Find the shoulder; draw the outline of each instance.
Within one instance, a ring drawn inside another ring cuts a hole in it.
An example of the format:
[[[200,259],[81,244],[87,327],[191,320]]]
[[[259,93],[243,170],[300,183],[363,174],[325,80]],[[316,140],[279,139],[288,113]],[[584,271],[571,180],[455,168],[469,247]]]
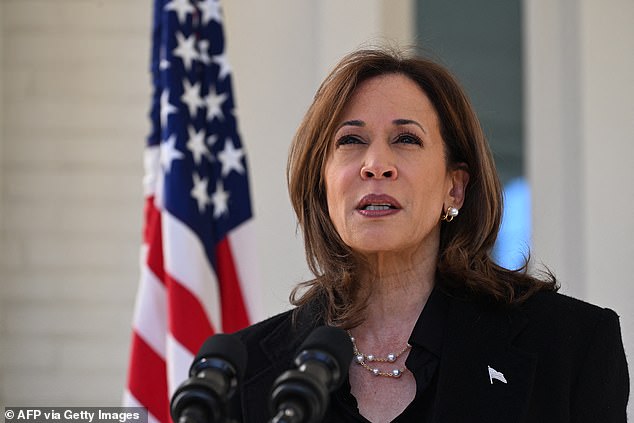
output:
[[[618,321],[618,316],[613,310],[595,305],[588,302],[559,293],[553,292],[538,292],[522,304],[518,306],[518,309],[527,314],[529,318],[537,323],[564,326],[574,325],[575,326],[584,325],[594,327],[599,322],[604,321]]]
[[[543,348],[553,353],[558,351],[571,357],[580,354],[592,348],[594,344],[610,345],[613,351],[622,351],[622,344],[619,317],[612,309],[605,308],[562,294],[551,292],[539,292],[517,307],[517,313],[522,315],[526,321],[526,325],[519,337],[519,341],[533,348]]]
[[[311,309],[293,309],[278,314],[248,327],[235,333],[245,346],[249,357],[245,377],[248,378],[261,372],[272,365],[278,365],[282,363],[290,363],[297,349],[310,332],[317,325]]]
[[[554,380],[569,381],[571,388],[570,392],[565,394],[571,402],[572,421],[625,421],[624,415],[629,393],[629,379],[627,362],[622,341],[619,317],[613,310],[601,307],[564,295],[550,292],[536,294],[519,307],[527,318],[527,326],[517,337],[515,345],[535,355],[540,363],[536,375],[536,383],[548,388],[549,395],[555,396],[565,389],[563,384],[555,386]]]
[[[268,365],[280,355],[284,352],[284,346],[288,344],[293,325],[292,318],[292,309],[268,318],[239,331],[234,334],[239,338],[246,348],[249,359],[246,375],[256,373],[262,368]]]
[[[295,309],[284,312],[257,323],[235,333],[245,346],[247,351],[247,366],[241,386],[239,395],[235,395],[230,406],[235,416],[239,416],[238,421],[261,421],[262,416],[268,414],[268,398],[266,394],[271,388],[276,378],[284,371],[291,368],[297,350],[312,329],[317,323],[310,310],[302,309]]]
[[[622,345],[619,318],[615,312],[563,294],[552,292],[539,292],[520,304],[509,305],[501,305],[476,299],[453,301],[457,305],[452,313],[452,328],[458,328],[456,333],[464,333],[460,326],[464,325],[482,336],[490,336],[507,337],[512,343],[528,352],[569,360],[573,357],[582,360],[585,352],[596,343],[610,345],[616,350],[622,350]]]
[[[292,320],[292,310],[288,310],[256,323],[235,333],[247,347],[252,346],[260,342],[263,338],[284,328],[290,327]]]

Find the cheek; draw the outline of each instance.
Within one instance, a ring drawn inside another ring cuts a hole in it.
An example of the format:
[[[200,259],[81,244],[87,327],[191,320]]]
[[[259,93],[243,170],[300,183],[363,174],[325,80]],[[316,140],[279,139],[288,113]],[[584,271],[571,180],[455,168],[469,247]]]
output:
[[[335,226],[339,226],[337,220],[342,218],[345,210],[345,200],[343,196],[345,190],[338,181],[336,181],[326,186],[326,196],[328,208],[328,213]]]
[[[338,206],[338,201],[339,195],[336,194],[339,189],[336,176],[336,172],[331,163],[328,163],[324,170],[324,180],[326,193],[326,197],[329,215],[335,224],[337,222],[333,219],[336,215],[336,210]]]
[[[339,163],[336,162],[327,164],[324,171],[324,175],[327,199],[328,199],[329,209],[331,208],[331,201],[337,204],[339,204],[343,202],[345,194],[348,193],[351,186],[354,181],[355,172],[352,166]]]
[[[418,181],[424,181],[415,185],[416,189],[416,199],[418,206],[423,208],[427,211],[425,212],[434,214],[437,208],[439,214],[442,210],[446,194],[449,190],[449,184],[450,180],[446,173],[441,170],[443,169],[435,169],[434,171],[426,172],[420,172],[414,179]]]
[[[331,220],[338,232],[341,232],[346,220],[346,214],[349,210],[354,196],[353,191],[354,177],[356,174],[352,166],[346,166],[336,162],[327,164],[324,170],[324,174],[328,212]]]

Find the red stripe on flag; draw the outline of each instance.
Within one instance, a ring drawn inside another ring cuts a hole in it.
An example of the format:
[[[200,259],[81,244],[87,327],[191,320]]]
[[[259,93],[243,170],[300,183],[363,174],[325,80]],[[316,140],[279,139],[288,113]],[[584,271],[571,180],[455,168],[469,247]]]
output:
[[[154,204],[154,196],[146,198],[145,209],[145,215],[146,221],[144,231],[144,239],[145,243],[148,247],[147,265],[157,278],[163,283],[165,283],[165,277],[163,257],[161,218],[161,214]]]
[[[217,270],[220,287],[221,307],[223,327],[223,331],[227,333],[231,333],[241,329],[249,325],[249,319],[236,270],[232,251],[228,239],[226,237],[218,243],[216,247]]]
[[[177,281],[167,274],[166,279],[168,294],[168,313],[169,319],[168,323],[170,331],[175,339],[190,351],[195,354],[206,339],[214,333],[208,317],[199,299]]]
[[[161,422],[165,423],[169,421],[169,406],[165,406],[169,403],[165,361],[135,332],[133,332],[131,352],[131,365],[129,369],[128,380],[128,388],[131,393],[144,407]]]
[[[152,228],[159,227],[160,229],[160,213],[158,209],[154,205],[155,196],[152,195],[145,198],[144,213],[145,223],[144,234],[144,243],[149,245],[152,241],[154,237],[154,233],[157,232]],[[158,226],[155,226],[157,222],[158,219]]]

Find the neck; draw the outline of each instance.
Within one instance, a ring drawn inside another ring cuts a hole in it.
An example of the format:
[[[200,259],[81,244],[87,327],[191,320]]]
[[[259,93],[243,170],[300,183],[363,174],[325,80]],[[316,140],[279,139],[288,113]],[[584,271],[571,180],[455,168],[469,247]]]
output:
[[[364,322],[359,328],[365,335],[383,339],[395,337],[402,338],[409,335],[433,288],[436,268],[436,254],[429,255],[414,257],[401,254],[390,256],[379,254],[368,258],[368,268],[362,273],[364,283],[362,287],[363,294],[368,295],[369,301],[366,309]]]

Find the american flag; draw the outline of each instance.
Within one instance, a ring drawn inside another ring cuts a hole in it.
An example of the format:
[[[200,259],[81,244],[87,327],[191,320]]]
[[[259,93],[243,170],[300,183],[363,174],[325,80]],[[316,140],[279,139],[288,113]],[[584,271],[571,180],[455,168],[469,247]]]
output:
[[[145,223],[141,259],[141,275],[134,316],[130,364],[124,405],[148,408],[150,422],[169,423],[169,398],[186,376],[193,357],[205,339],[213,334],[238,330],[259,318],[258,285],[255,264],[254,232],[245,153],[237,129],[231,85],[231,70],[225,52],[221,7],[218,0],[155,0],[151,70],[154,88],[150,115],[152,124],[145,152]]]

